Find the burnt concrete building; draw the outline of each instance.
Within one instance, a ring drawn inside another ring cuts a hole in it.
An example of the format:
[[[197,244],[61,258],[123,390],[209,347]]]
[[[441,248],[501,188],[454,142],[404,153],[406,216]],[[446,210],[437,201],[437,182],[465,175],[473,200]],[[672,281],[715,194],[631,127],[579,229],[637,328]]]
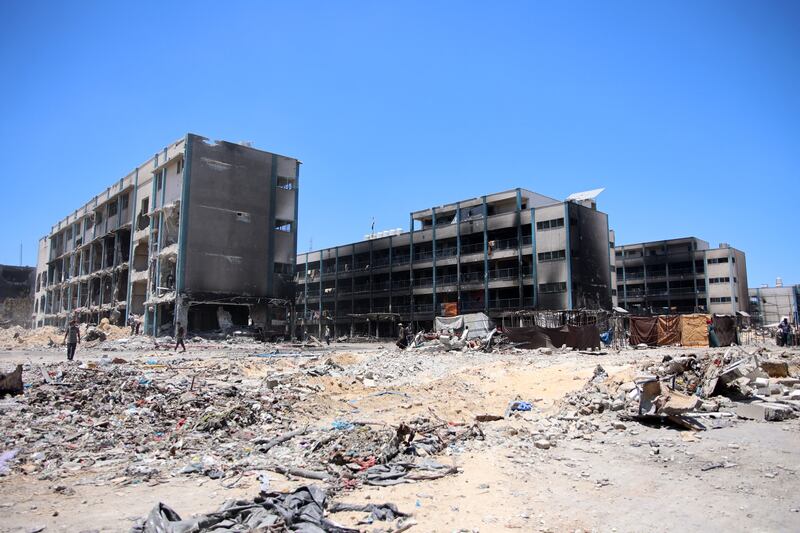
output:
[[[178,320],[191,330],[216,329],[221,312],[235,325],[252,324],[281,333],[289,327],[289,306],[294,294],[292,277],[295,269],[299,168],[298,160],[230,142],[214,142],[193,134],[170,144],[50,228],[50,233],[39,241],[33,325],[62,324],[72,316],[91,323],[106,317],[122,325],[130,313],[144,317],[144,331],[155,335],[171,331]]]
[[[369,235],[362,241],[297,255],[297,308],[299,318],[297,333],[320,333],[327,324],[335,334],[364,333],[386,336],[392,335],[397,321],[418,323],[422,327],[431,327],[435,316],[482,311],[495,318],[513,319],[514,312],[525,309],[609,309],[612,305],[612,255],[607,215],[596,209],[595,197],[601,190],[575,195],[563,201],[519,188],[410,213],[409,231],[396,230]]]
[[[29,326],[33,307],[33,293],[36,269],[34,267],[22,266],[0,265],[0,326],[12,325]]]
[[[711,248],[708,242],[694,237],[683,238],[624,245],[615,248],[617,291],[618,304],[634,314],[689,313],[698,312],[724,314],[734,314],[748,309],[748,291],[745,253],[724,243],[717,248]]]

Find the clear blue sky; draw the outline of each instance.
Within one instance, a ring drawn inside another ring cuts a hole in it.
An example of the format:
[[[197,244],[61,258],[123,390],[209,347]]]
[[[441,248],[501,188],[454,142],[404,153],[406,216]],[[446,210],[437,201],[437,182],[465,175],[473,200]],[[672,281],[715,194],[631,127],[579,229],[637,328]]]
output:
[[[168,143],[190,131],[216,139],[253,141],[256,147],[302,159],[299,250],[352,242],[368,232],[373,215],[378,229],[407,228],[409,211],[523,186],[560,199],[575,191],[606,186],[598,207],[609,213],[619,244],[694,235],[713,243],[726,242],[747,252],[750,285],[774,282],[775,275],[800,284],[800,247],[797,243],[800,185],[800,1],[583,2],[281,2],[44,2],[8,0],[0,3],[0,174],[2,185],[0,263],[19,263],[19,243],[24,242],[24,263],[35,264],[35,243],[53,224]]]

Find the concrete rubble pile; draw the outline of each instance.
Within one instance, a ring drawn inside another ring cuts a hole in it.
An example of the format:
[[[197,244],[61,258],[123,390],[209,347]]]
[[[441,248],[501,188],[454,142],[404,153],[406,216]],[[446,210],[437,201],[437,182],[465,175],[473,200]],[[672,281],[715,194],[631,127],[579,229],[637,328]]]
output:
[[[699,430],[722,427],[732,424],[736,417],[772,421],[796,417],[800,412],[800,379],[789,375],[789,368],[798,368],[787,361],[761,360],[761,353],[749,353],[735,346],[724,352],[700,358],[692,354],[674,358],[666,356],[660,364],[643,365],[641,374],[632,379],[611,378],[599,364],[588,383],[580,390],[567,395],[558,414],[554,417],[563,433],[579,437],[583,434],[595,431],[601,426],[593,421],[599,417],[616,415],[616,420],[669,423],[686,429]]]

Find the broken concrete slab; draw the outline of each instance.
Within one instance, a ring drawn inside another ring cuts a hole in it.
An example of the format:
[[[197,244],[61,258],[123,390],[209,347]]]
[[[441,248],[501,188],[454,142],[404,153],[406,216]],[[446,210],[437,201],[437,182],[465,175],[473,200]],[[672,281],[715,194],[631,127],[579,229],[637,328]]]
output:
[[[753,402],[745,404],[740,404],[736,409],[736,414],[741,418],[770,421],[778,421],[787,419],[796,416],[793,409],[788,406],[773,402]]]

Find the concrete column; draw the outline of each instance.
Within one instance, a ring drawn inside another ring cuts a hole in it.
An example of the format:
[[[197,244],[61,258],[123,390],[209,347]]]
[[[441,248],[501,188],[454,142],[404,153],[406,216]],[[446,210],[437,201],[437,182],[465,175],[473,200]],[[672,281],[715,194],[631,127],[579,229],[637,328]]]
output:
[[[532,258],[532,284],[533,304],[533,308],[536,309],[538,305],[538,296],[539,292],[538,283],[538,264],[536,231],[535,208],[531,206],[530,211],[531,224]]]
[[[484,286],[484,311],[488,316],[489,310],[489,281],[488,266],[489,262],[488,251],[488,207],[486,197],[482,196],[482,203],[483,227],[483,240]]]
[[[438,302],[437,293],[436,254],[437,250],[436,233],[436,226],[437,222],[436,217],[436,209],[432,207],[432,299],[434,316],[438,316],[437,306]]]
[[[462,313],[461,275],[461,214],[460,203],[456,202],[456,235],[457,261],[456,265],[457,269],[457,300],[458,314]]]
[[[409,291],[410,313],[410,320],[412,324],[414,321],[415,311],[414,307],[415,303],[414,298],[414,249],[413,250],[414,225],[413,214],[410,218],[410,241],[409,248],[410,252],[409,275]]]
[[[524,308],[524,292],[523,271],[522,248],[522,235],[521,212],[522,206],[521,195],[521,191],[518,187],[516,190],[516,219],[517,233],[518,285],[518,291],[519,307],[520,309]]]

